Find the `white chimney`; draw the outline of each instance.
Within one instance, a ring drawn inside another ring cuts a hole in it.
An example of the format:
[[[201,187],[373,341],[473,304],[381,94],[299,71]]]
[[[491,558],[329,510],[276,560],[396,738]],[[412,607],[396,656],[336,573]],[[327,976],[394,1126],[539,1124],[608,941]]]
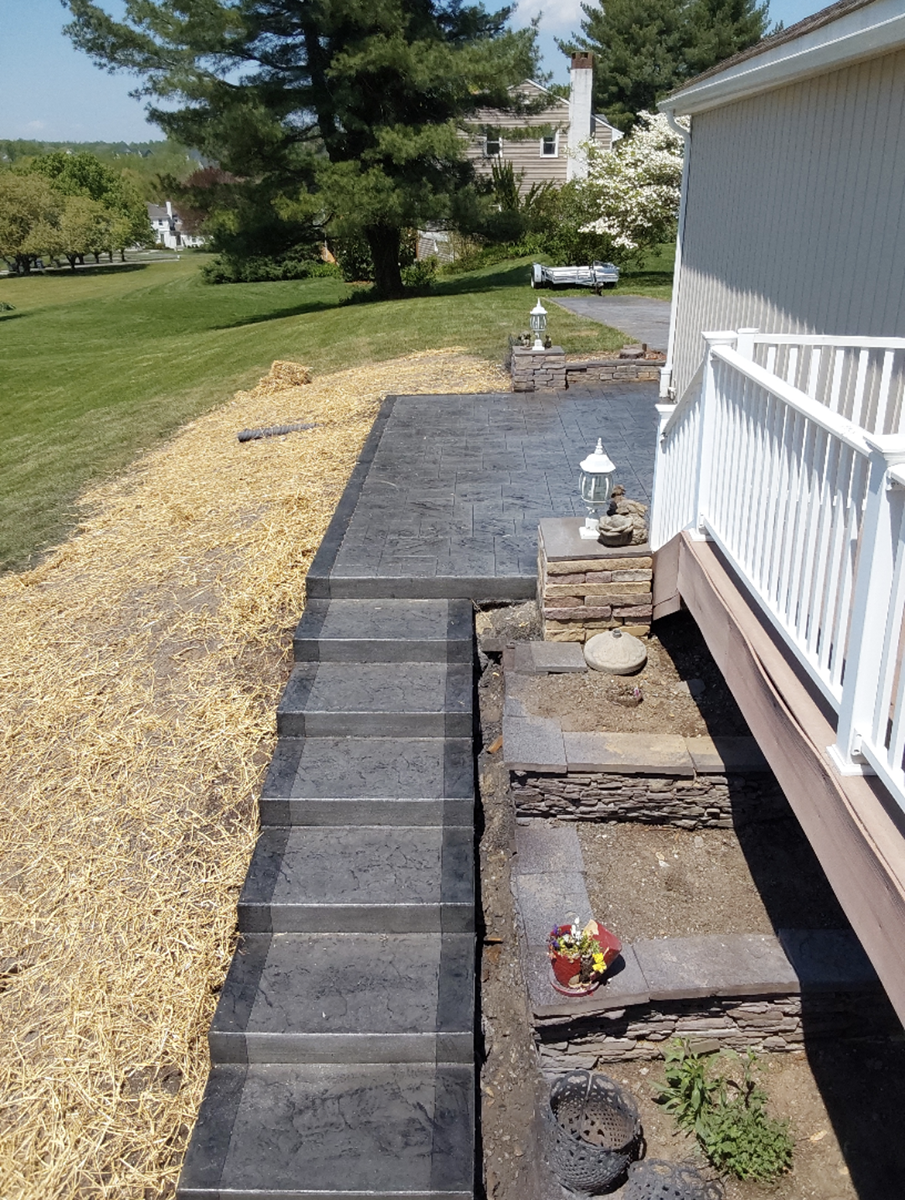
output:
[[[587,155],[580,147],[592,137],[593,56],[588,52],[572,54],[570,77],[570,120],[568,142],[567,179],[587,177]]]
[[[173,217],[173,211],[172,204],[170,200],[166,200],[165,202],[167,214],[170,219],[174,218]]]

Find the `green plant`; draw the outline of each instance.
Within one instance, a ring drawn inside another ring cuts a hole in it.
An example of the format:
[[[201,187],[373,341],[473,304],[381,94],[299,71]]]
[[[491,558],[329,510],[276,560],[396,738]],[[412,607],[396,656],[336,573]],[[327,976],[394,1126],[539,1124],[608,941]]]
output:
[[[704,1153],[713,1166],[740,1179],[767,1181],[775,1178],[791,1167],[793,1147],[788,1122],[771,1117],[767,1112],[767,1094],[754,1080],[757,1055],[750,1048],[743,1059],[733,1051],[721,1050],[715,1061],[690,1051],[687,1041],[677,1039],[666,1052],[666,1083],[657,1085],[660,1103],[674,1116],[681,1127],[693,1131]],[[730,1066],[742,1066],[739,1079],[729,1077]],[[723,1065],[725,1069],[719,1070],[715,1063]]]

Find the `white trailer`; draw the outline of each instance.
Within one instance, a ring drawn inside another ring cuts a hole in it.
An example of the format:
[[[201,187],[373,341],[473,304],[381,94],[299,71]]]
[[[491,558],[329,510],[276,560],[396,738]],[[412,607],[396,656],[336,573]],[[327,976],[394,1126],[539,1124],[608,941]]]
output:
[[[532,265],[531,287],[536,288],[563,286],[591,287],[598,294],[603,287],[616,285],[619,279],[619,269],[612,263],[595,262],[589,265],[576,266],[551,267],[538,263]]]

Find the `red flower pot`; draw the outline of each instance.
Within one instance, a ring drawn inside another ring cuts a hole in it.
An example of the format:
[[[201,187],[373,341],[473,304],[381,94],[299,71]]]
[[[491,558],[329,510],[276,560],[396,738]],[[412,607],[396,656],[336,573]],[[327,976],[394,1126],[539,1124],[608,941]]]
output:
[[[580,973],[580,960],[576,958],[569,958],[562,954],[551,952],[552,970],[557,981],[568,987],[572,979]]]

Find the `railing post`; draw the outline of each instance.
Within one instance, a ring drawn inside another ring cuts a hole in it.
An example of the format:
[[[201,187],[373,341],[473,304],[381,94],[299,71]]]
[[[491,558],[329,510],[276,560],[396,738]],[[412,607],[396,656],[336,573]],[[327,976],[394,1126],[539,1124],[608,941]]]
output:
[[[712,348],[718,345],[734,346],[738,335],[733,330],[703,333],[707,348],[703,383],[695,487],[695,528],[690,532],[693,538],[706,540],[708,536],[703,526],[710,494],[711,475],[715,451],[715,435],[718,401]]]
[[[665,504],[663,493],[666,452],[664,444],[664,430],[675,410],[675,404],[656,404],[659,422],[654,465],[654,473],[651,502],[650,543],[653,549],[657,549],[669,539],[661,535],[661,527],[664,522],[664,518],[673,515],[664,512]]]
[[[736,346],[736,350],[739,355],[749,360],[753,361],[754,357],[755,335],[759,332],[759,328],[755,327],[743,327],[738,330]]]
[[[873,732],[878,687],[884,674],[883,659],[895,565],[894,540],[898,533],[893,527],[893,506],[890,502],[888,468],[905,462],[905,437],[864,435],[871,450],[867,496],[858,546],[849,631],[835,744],[827,749],[841,775],[864,774],[866,761],[861,751],[862,736]]]

